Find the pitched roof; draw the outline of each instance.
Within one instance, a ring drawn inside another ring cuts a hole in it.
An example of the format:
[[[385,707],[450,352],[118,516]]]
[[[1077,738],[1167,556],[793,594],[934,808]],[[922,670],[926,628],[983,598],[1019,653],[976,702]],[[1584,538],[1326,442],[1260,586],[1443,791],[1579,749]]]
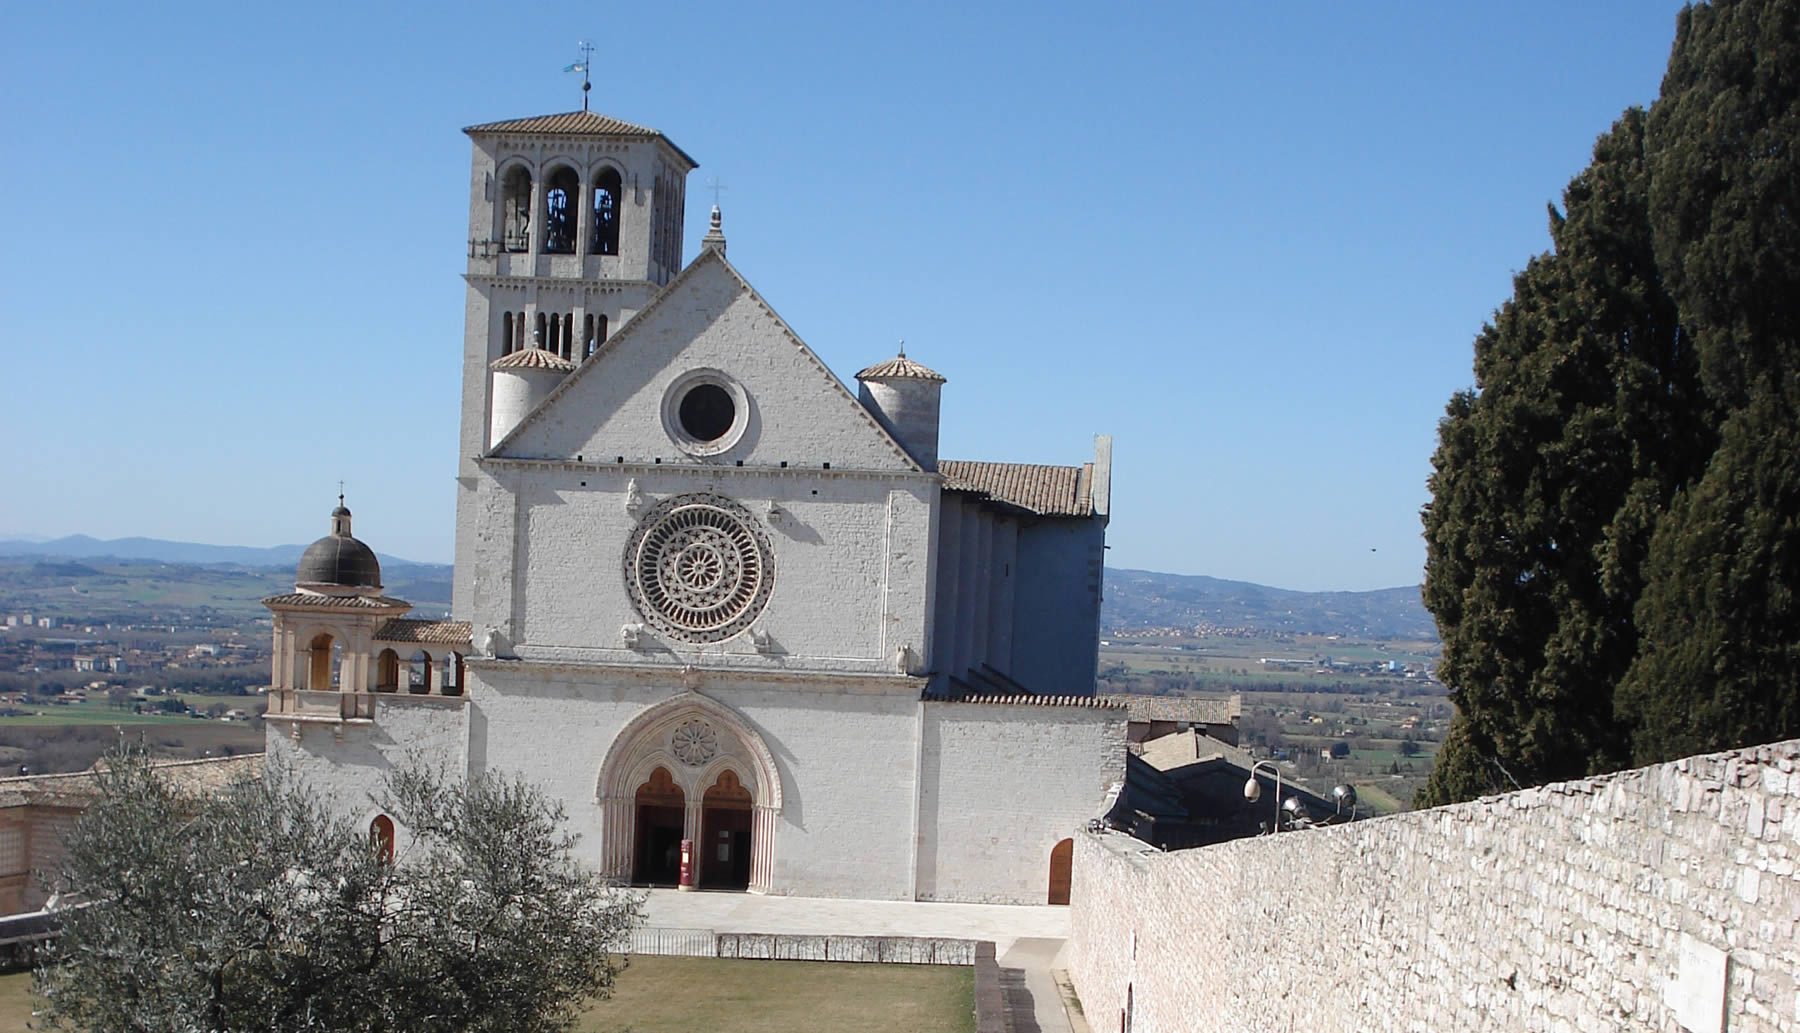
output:
[[[568,112],[498,121],[465,127],[463,131],[468,135],[504,133],[595,136],[627,136],[661,139],[697,169],[698,163],[658,130],[589,111]]]
[[[927,691],[922,698],[928,702],[964,703],[968,704],[1006,706],[1068,707],[1092,709],[1123,709],[1122,705],[1112,703],[1101,697],[1063,695],[1055,696],[1024,694],[1000,695],[963,695],[951,693],[935,693]]]
[[[945,478],[944,489],[972,494],[1042,516],[1071,517],[1088,517],[1093,515],[1091,495],[1091,463],[1079,467],[949,460],[941,460],[938,468]]]
[[[1140,749],[1143,759],[1158,770],[1169,771],[1209,759],[1219,758],[1247,771],[1254,767],[1258,760],[1249,752],[1193,729],[1152,739],[1141,744]]]
[[[858,380],[891,378],[892,379],[919,379],[943,383],[947,382],[945,377],[902,354],[893,358],[865,368],[855,375]]]
[[[401,618],[395,618],[387,621],[376,631],[373,637],[376,641],[392,642],[464,645],[470,642],[472,634],[471,622]]]
[[[84,804],[99,793],[95,769],[105,763],[104,759],[86,771],[0,778],[0,806],[14,806],[33,803],[52,804],[66,802]],[[193,760],[152,760],[152,767],[174,785],[183,789],[214,793],[238,780],[261,778],[264,756],[261,752],[228,757]]]
[[[329,609],[361,609],[368,610],[391,609],[410,609],[411,604],[404,600],[388,596],[330,595],[296,592],[267,597],[261,601],[263,605],[270,607],[278,606]]]
[[[1133,722],[1166,721],[1206,724],[1230,724],[1242,715],[1242,696],[1216,697],[1171,696],[1142,694],[1112,694],[1105,697],[1126,706]]]
[[[490,364],[491,370],[530,369],[550,370],[560,372],[570,372],[576,368],[576,364],[545,348],[529,347],[514,351],[500,357]]]

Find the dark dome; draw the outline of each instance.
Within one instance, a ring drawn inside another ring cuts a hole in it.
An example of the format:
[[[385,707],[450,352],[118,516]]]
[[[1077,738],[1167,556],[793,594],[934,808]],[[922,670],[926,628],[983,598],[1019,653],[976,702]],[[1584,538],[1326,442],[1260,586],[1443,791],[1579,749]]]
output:
[[[296,576],[296,584],[356,588],[380,589],[381,584],[379,563],[372,549],[351,535],[351,511],[344,506],[341,494],[339,504],[331,513],[331,533],[315,542],[306,549],[299,563]]]
[[[333,534],[317,540],[305,550],[297,568],[296,582],[300,584],[318,584],[347,587],[379,588],[381,584],[379,563],[372,549],[354,537]]]

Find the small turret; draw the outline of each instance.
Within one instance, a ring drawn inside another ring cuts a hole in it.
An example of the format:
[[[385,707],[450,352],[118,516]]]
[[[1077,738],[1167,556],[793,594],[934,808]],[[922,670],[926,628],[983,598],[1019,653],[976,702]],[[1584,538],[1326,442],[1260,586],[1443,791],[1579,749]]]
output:
[[[574,363],[544,348],[530,347],[511,352],[490,364],[493,380],[488,448],[496,445],[545,399],[562,379],[577,367]]]
[[[926,471],[937,470],[941,390],[947,379],[938,373],[906,357],[902,341],[898,356],[857,373],[860,401]]]

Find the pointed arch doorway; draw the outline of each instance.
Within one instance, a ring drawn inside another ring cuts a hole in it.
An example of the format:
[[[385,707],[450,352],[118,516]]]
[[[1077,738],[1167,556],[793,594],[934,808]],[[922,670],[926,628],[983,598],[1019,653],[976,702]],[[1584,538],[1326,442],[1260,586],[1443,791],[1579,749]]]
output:
[[[671,886],[678,884],[680,870],[680,843],[683,837],[685,813],[685,794],[666,767],[657,766],[635,792],[636,830],[632,882],[636,884]]]
[[[703,837],[700,843],[702,863],[700,884],[702,888],[741,890],[748,889],[753,846],[752,794],[743,785],[734,771],[726,768],[704,793],[702,805],[702,823]]]
[[[673,885],[679,880],[679,843],[682,838],[694,840],[694,874],[700,887],[779,893],[774,874],[783,806],[782,778],[773,756],[754,725],[734,709],[692,689],[644,708],[618,731],[600,767],[595,801],[601,806],[601,865],[606,876],[643,885]]]

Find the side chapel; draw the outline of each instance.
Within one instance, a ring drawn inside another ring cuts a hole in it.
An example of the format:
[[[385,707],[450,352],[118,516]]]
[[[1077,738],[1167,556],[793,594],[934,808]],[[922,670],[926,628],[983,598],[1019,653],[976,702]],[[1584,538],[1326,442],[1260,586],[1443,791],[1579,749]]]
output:
[[[1038,903],[1067,901],[1068,837],[1107,808],[1125,774],[1124,705],[1094,697],[1102,563],[1110,490],[1110,439],[1098,438],[1092,462],[1058,467],[938,458],[939,405],[946,378],[902,352],[862,369],[854,392],[817,357],[729,260],[718,208],[694,260],[683,263],[686,179],[697,163],[661,132],[585,111],[473,125],[461,426],[457,450],[454,621],[412,620],[407,602],[384,595],[376,554],[356,538],[341,499],[328,535],[306,551],[293,593],[266,599],[276,627],[267,749],[391,841],[406,836],[370,802],[384,770],[406,753],[470,774],[498,768],[530,778],[565,803],[585,858],[622,882],[675,884],[682,841],[693,843],[691,874],[698,887],[813,896]]]

